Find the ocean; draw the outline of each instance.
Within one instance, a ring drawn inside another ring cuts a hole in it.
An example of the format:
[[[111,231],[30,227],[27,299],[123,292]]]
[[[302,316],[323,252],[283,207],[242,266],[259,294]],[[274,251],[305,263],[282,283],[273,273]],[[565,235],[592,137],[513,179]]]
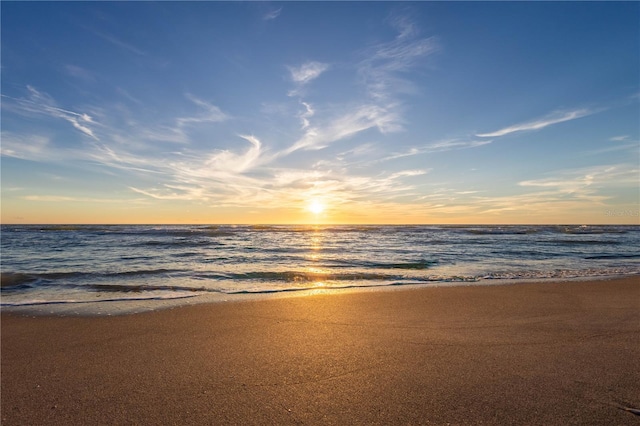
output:
[[[190,303],[232,300],[268,295],[330,292],[348,289],[446,285],[480,285],[526,281],[585,279],[640,275],[640,226],[343,226],[192,225],[168,226],[134,225],[30,226],[2,225],[1,230],[1,259],[2,281],[0,304],[3,310],[71,314],[112,314],[150,310]]]

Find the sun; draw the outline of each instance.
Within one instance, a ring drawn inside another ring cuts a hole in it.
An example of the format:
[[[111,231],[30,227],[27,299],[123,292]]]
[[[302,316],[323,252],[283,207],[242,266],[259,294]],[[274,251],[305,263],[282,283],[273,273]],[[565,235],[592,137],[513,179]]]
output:
[[[311,201],[307,207],[308,210],[317,215],[321,213],[325,210],[325,207],[323,203],[316,199],[312,200]]]

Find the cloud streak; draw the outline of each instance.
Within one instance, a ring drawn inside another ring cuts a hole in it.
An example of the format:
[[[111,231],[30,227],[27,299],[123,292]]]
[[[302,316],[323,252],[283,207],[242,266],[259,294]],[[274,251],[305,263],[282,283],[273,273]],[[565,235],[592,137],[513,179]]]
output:
[[[373,104],[365,104],[337,117],[333,118],[318,126],[310,126],[308,120],[303,122],[303,128],[306,130],[303,136],[299,139],[290,147],[282,152],[281,155],[287,155],[293,152],[301,149],[310,150],[315,150],[322,149],[333,143],[350,137],[367,129],[376,128],[383,133],[393,132],[401,129],[399,124],[400,119],[397,112],[392,108],[386,108]]]
[[[228,120],[230,117],[218,107],[195,96],[189,93],[188,92],[185,96],[193,103],[203,109],[204,112],[192,117],[183,117],[176,120],[178,127],[186,126],[184,125],[212,122],[220,122]]]
[[[539,130],[552,125],[584,117],[593,113],[594,112],[587,109],[580,109],[566,112],[555,112],[550,114],[544,118],[507,127],[493,132],[476,134],[477,137],[498,137],[507,135],[512,133],[526,131]]]
[[[215,171],[229,172],[239,174],[247,171],[257,164],[261,154],[262,143],[259,139],[251,135],[237,135],[251,144],[251,147],[242,154],[237,154],[227,150],[220,151],[212,155],[206,160],[204,165],[208,169]]]
[[[283,8],[281,6],[280,8],[273,10],[270,11],[264,15],[262,19],[266,21],[269,21],[277,18],[281,13]]]
[[[116,37],[111,34],[100,32],[93,29],[87,29],[91,32],[97,36],[110,43],[131,53],[141,56],[147,56],[147,53],[130,43],[123,41]]]
[[[415,66],[426,57],[438,51],[440,47],[435,37],[423,38],[417,38],[418,32],[412,22],[407,17],[399,17],[391,22],[398,32],[394,40],[373,46],[362,53],[363,59],[358,65],[358,71],[369,94],[373,99],[384,100],[395,97],[399,93],[413,93],[415,90],[412,83],[400,75]]]
[[[68,122],[76,129],[95,140],[99,139],[95,134],[92,128],[97,124],[89,114],[76,112],[58,107],[56,103],[51,96],[43,92],[38,91],[35,87],[27,85],[28,96],[25,98],[15,98],[4,95],[1,96],[16,103],[13,105],[6,105],[3,102],[3,108],[13,109],[23,114],[40,114],[55,118],[62,119]]]
[[[433,38],[418,38],[416,28],[408,18],[397,18],[391,23],[399,33],[392,41],[377,44],[359,54],[365,58],[354,64],[355,70],[366,90],[366,98],[353,101],[341,109],[334,106],[330,109],[335,115],[331,117],[319,117],[309,102],[301,102],[306,110],[298,116],[301,122],[302,136],[289,147],[277,155],[284,156],[299,150],[315,150],[322,149],[336,142],[347,139],[361,132],[374,128],[383,134],[403,131],[405,122],[402,115],[404,107],[399,95],[414,92],[410,89],[412,83],[399,75],[419,64],[419,61],[437,50],[437,44]],[[304,86],[328,69],[328,65],[317,62],[308,62],[297,68],[289,67],[291,80],[297,84],[297,88],[289,92],[289,96],[300,95]],[[313,124],[310,117],[314,117]]]
[[[445,140],[437,142],[419,147],[414,147],[404,152],[396,153],[382,158],[376,162],[386,161],[405,157],[446,151],[466,149],[474,148],[487,145],[493,142],[492,140],[476,140],[454,139]]]
[[[305,63],[298,67],[288,67],[290,74],[291,80],[295,83],[302,85],[304,85],[317,78],[330,67],[328,64],[314,61],[310,61]]]
[[[27,136],[20,134],[16,134],[2,130],[1,136],[2,142],[0,146],[0,155],[27,160],[43,160],[51,157],[49,146],[50,141],[48,137],[37,135]]]

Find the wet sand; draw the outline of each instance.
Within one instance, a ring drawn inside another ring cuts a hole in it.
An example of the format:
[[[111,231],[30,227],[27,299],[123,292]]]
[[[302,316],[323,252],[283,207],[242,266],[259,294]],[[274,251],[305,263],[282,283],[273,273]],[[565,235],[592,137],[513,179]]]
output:
[[[640,417],[631,411],[640,408],[640,280],[636,277],[623,280],[418,289],[310,296],[258,301],[206,304],[118,317],[28,317],[1,313],[1,416],[3,425],[181,424],[546,424],[594,424],[639,425]]]

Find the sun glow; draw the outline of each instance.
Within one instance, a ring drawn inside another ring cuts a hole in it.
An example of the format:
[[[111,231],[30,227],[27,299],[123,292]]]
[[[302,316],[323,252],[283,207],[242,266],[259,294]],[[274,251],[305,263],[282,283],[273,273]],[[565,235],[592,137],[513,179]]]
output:
[[[312,200],[311,201],[307,207],[308,210],[317,215],[321,213],[325,210],[325,207],[323,203],[316,199]]]

